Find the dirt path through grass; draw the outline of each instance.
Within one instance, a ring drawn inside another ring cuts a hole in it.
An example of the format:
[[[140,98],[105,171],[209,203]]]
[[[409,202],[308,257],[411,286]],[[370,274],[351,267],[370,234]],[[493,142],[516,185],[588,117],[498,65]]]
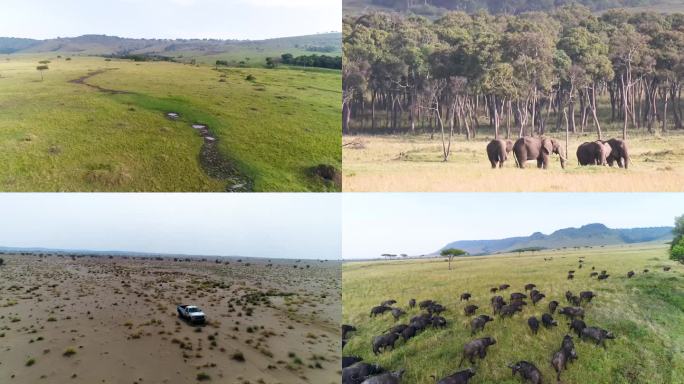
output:
[[[229,158],[221,153],[218,147],[218,139],[209,129],[207,125],[203,123],[186,121],[204,140],[199,155],[199,162],[202,169],[209,177],[227,182],[226,192],[249,192],[253,190],[253,184],[252,180],[240,172]],[[114,95],[126,95],[137,96],[132,102],[142,108],[165,112],[166,117],[175,121],[183,120],[185,114],[180,114],[175,108],[172,112],[166,107],[168,100],[159,100],[147,95],[138,94],[131,92],[106,88],[86,82],[89,78],[102,74],[119,68],[107,68],[93,71],[79,78],[69,81],[70,83],[84,85],[103,93]],[[143,102],[135,103],[136,99]],[[203,113],[195,113],[199,116]]]

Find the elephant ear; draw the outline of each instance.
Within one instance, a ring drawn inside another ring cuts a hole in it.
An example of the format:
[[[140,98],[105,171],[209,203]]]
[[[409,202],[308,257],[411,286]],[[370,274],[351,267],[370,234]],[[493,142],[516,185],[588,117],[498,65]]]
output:
[[[542,142],[542,150],[545,154],[550,155],[552,154],[553,150],[553,144],[551,140],[549,139],[543,139]]]

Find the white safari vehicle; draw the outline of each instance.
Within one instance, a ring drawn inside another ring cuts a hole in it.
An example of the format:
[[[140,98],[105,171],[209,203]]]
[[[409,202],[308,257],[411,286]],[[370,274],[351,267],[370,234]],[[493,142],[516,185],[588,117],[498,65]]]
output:
[[[191,305],[179,305],[177,308],[178,316],[192,323],[204,323],[206,319],[204,313],[199,307]]]

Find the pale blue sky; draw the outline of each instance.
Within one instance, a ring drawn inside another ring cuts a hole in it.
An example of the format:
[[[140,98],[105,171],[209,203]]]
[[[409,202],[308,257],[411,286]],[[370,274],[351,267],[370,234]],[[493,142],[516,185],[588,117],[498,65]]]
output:
[[[343,259],[379,257],[383,253],[418,255],[433,252],[452,241],[461,240],[495,239],[516,236],[526,236],[538,231],[547,234],[558,229],[598,222],[614,228],[673,226],[675,216],[684,215],[684,194],[649,194],[569,193],[457,194],[418,194],[344,194],[342,199],[343,211],[343,246],[342,255]]]
[[[103,34],[137,38],[197,38],[248,39],[255,40],[269,38],[304,35],[341,30],[342,9],[341,0],[44,0],[3,0],[0,5],[0,37],[44,38],[71,37],[87,34]]]
[[[134,194],[0,194],[0,246],[25,247],[49,247],[66,249],[125,250],[158,253],[176,253],[206,255],[232,255],[250,257],[286,258],[339,259],[341,247],[341,196],[337,194],[317,194],[311,193],[289,194]]]

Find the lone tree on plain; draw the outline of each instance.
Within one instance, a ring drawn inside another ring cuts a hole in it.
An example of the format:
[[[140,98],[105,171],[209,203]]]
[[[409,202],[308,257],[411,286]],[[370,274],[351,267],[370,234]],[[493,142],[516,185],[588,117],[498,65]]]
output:
[[[50,70],[49,69],[48,65],[40,65],[35,68],[40,72],[41,76],[41,81],[45,80],[44,79],[43,75],[43,71],[48,70]]]
[[[461,256],[466,254],[466,252],[460,249],[450,248],[441,250],[440,255],[448,258],[449,268],[450,271],[451,269],[451,262],[455,256],[456,257]]]

